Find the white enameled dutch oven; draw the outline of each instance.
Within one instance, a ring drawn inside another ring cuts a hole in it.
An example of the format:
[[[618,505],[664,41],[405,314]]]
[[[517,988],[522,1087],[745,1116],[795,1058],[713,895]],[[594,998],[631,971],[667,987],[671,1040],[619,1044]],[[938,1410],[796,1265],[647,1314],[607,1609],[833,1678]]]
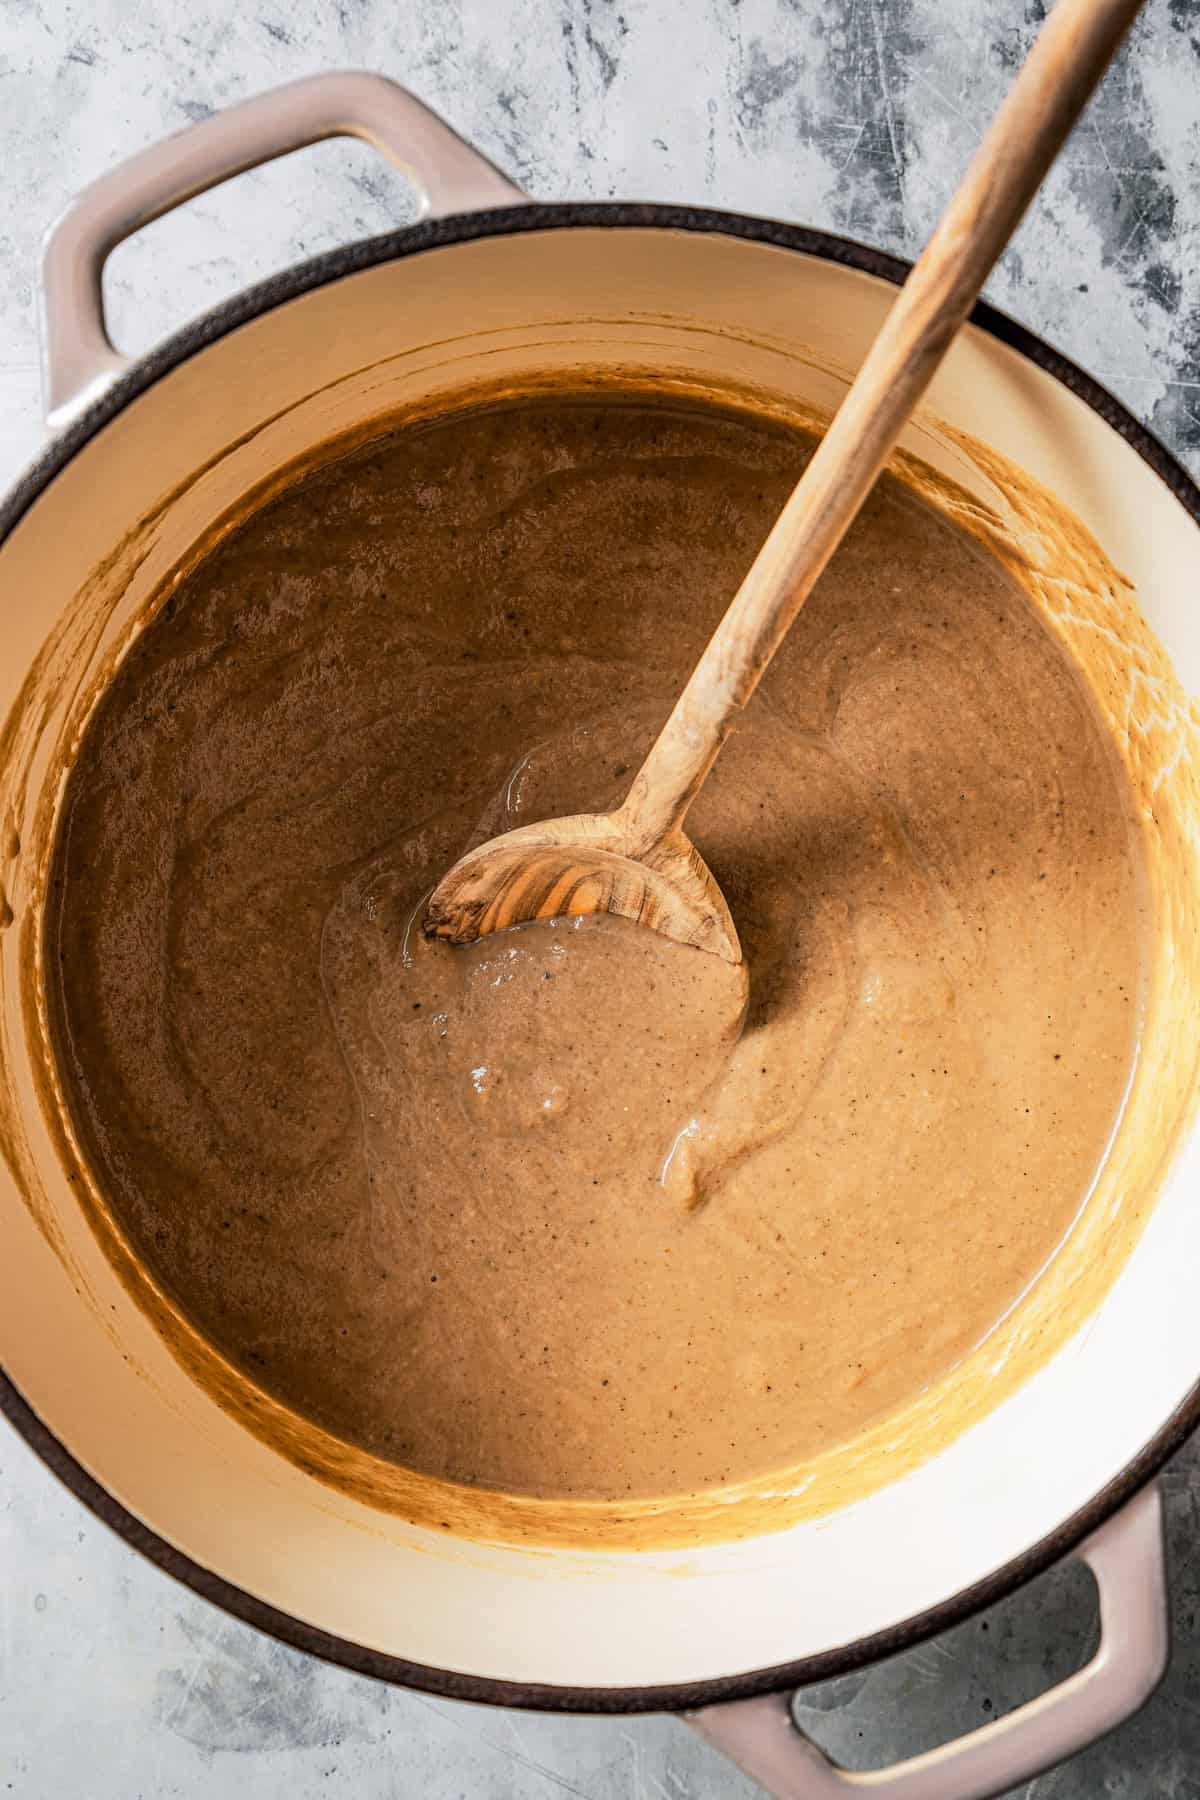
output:
[[[923,1799],[993,1795],[1067,1755],[1137,1708],[1160,1678],[1168,1651],[1157,1471],[1200,1417],[1200,1313],[1190,1272],[1200,1264],[1200,1144],[1189,1134],[1196,1095],[1198,733],[1193,695],[1200,687],[1200,492],[1157,442],[1094,382],[1014,323],[980,306],[904,442],[986,506],[1038,528],[1039,495],[1050,495],[1133,584],[1148,634],[1112,586],[1107,624],[1049,526],[1040,552],[1059,628],[1104,652],[1109,731],[1134,770],[1152,851],[1160,950],[1124,1134],[1132,1144],[1077,1268],[1037,1325],[1047,1350],[933,1454],[852,1499],[767,1531],[670,1548],[552,1547],[436,1531],[339,1488],[214,1399],[150,1321],[90,1226],[49,1086],[39,963],[45,857],[65,765],[89,705],[153,601],[220,518],[320,444],[480,383],[629,371],[684,388],[736,387],[829,413],[879,325],[905,269],[889,257],[816,231],[715,212],[654,205],[535,205],[417,101],[382,78],[349,73],[306,80],[210,118],[100,179],[50,233],[43,267],[49,446],[0,511],[0,1024],[0,1361],[0,1400],[10,1421],[84,1502],[161,1567],[245,1620],[346,1667],[446,1696],[568,1711],[681,1710],[778,1795],[827,1796],[862,1790]],[[129,362],[108,344],[101,308],[101,265],[118,241],[188,197],[254,164],[338,133],[364,138],[405,168],[425,202],[423,222],[306,263],[221,306],[142,359]],[[1084,1671],[1021,1710],[915,1762],[867,1776],[837,1770],[791,1726],[787,1695],[799,1684],[849,1670],[941,1630],[1071,1553],[1084,1556],[1100,1584],[1101,1648]],[[1157,1183],[1158,1205],[1127,1217],[1135,1177]]]

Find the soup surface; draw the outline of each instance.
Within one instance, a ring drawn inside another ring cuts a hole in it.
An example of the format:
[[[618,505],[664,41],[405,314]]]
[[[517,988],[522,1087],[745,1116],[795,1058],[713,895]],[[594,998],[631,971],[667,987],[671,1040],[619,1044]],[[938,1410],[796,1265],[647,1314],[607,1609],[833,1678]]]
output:
[[[200,1329],[261,1385],[335,1434],[418,1470],[521,1493],[595,1497],[670,1495],[794,1466],[853,1436],[945,1373],[1014,1305],[1072,1227],[1113,1133],[1135,1053],[1140,975],[1139,854],[1119,776],[1075,672],[999,562],[896,479],[886,477],[816,590],[694,808],[688,827],[726,893],[746,952],[742,970],[617,919],[538,923],[459,951],[421,935],[422,898],[463,848],[513,824],[616,803],[812,447],[799,430],[713,406],[569,395],[467,413],[408,429],[316,472],[244,522],[179,586],[128,656],[87,731],[70,781],[55,865],[51,927],[56,1029],[73,1118],[110,1206],[136,1252]]]

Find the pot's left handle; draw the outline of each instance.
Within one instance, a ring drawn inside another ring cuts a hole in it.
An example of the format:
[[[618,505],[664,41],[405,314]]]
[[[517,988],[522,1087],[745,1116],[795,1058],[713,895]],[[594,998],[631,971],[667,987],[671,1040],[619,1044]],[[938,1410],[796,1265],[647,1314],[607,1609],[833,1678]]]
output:
[[[128,364],[107,338],[100,279],[106,258],[120,242],[176,206],[238,173],[333,136],[351,136],[370,143],[399,165],[417,191],[422,217],[518,205],[528,198],[507,177],[411,93],[380,75],[343,71],[301,79],[228,108],[133,156],[95,182],[74,199],[46,236],[42,264],[42,345],[44,392],[48,424],[58,427],[110,385]]]
[[[990,1800],[1030,1780],[1086,1747],[1134,1713],[1153,1692],[1166,1669],[1169,1653],[1169,1618],[1161,1504],[1158,1488],[1152,1484],[1089,1538],[1077,1552],[1096,1578],[1100,1604],[1101,1644],[1091,1661],[1067,1680],[1007,1715],[947,1744],[889,1768],[859,1773],[838,1767],[794,1725],[788,1692],[718,1704],[688,1715],[690,1723],[779,1800]]]

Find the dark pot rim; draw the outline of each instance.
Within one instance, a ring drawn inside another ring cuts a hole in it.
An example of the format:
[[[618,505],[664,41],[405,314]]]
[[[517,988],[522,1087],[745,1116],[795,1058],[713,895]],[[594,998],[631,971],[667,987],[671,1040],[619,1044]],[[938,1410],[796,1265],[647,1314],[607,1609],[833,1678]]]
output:
[[[1085,1505],[1039,1542],[976,1584],[894,1626],[820,1654],[731,1676],[673,1685],[593,1688],[500,1680],[436,1668],[366,1648],[277,1609],[196,1562],[145,1525],[100,1485],[35,1413],[9,1378],[0,1369],[0,1412],[79,1500],[143,1556],[205,1599],[290,1646],[370,1677],[443,1697],[552,1712],[610,1714],[685,1710],[768,1692],[792,1689],[852,1671],[922,1642],[1000,1600],[1071,1552],[1155,1475],[1200,1422],[1200,1380],[1142,1450]],[[461,242],[546,229],[645,228],[716,234],[796,251],[901,285],[911,265],[878,250],[822,231],[716,210],[655,204],[571,203],[526,205],[426,222],[353,244],[300,264],[243,292],[196,319],[136,363],[53,439],[0,506],[0,545],[72,457],[128,404],[179,365],[232,331],[307,292],[376,265]],[[1200,489],[1166,448],[1101,384],[1017,322],[982,302],[972,311],[971,324],[1030,360],[1081,399],[1131,446],[1200,526]]]

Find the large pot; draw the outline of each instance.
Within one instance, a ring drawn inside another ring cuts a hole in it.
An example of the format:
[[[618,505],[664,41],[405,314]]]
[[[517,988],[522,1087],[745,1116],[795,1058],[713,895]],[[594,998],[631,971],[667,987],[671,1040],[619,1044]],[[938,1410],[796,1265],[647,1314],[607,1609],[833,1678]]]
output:
[[[43,273],[50,445],[0,513],[0,716],[2,1058],[0,1220],[0,1399],[11,1422],[88,1505],[158,1564],[245,1620],[356,1670],[444,1695],[565,1711],[685,1710],[779,1794],[833,1794],[864,1786],[910,1796],[993,1794],[1067,1754],[1137,1707],[1163,1672],[1168,1634],[1156,1472],[1200,1417],[1200,1313],[1188,1278],[1200,1247],[1200,1144],[1187,1133],[1196,1096],[1197,730],[1153,641],[1116,610],[1109,626],[1071,612],[1071,580],[1062,580],[1061,629],[1089,627],[1117,672],[1111,732],[1137,766],[1155,851],[1160,953],[1142,1060],[1131,1090],[1136,1176],[1163,1174],[1157,1206],[1131,1228],[1115,1192],[1074,1278],[1039,1324],[1050,1351],[992,1394],[939,1453],[849,1502],[769,1532],[672,1548],[540,1548],[420,1526],[316,1474],[194,1379],[93,1229],[69,1133],[56,1112],[39,975],[42,882],[64,761],[94,697],[165,583],[220,518],[312,447],[404,408],[431,406],[485,377],[515,384],[579,367],[703,386],[730,384],[830,411],[906,273],[894,259],[818,232],[708,211],[659,206],[534,204],[404,91],[367,74],[315,78],[230,110],[135,158],[84,193],[49,236]],[[1058,497],[1134,584],[1143,613],[1186,685],[1200,687],[1200,492],[1157,442],[1095,383],[1013,322],[980,306],[905,442],[990,506],[1036,514],[1038,492]],[[116,242],[181,200],[252,164],[338,132],[366,138],[406,168],[425,201],[426,221],[304,264],[218,308],[142,360],[119,357],[104,335],[99,271]],[[851,1669],[947,1627],[1072,1552],[1087,1558],[1101,1583],[1102,1644],[1095,1661],[1061,1688],[953,1746],[874,1778],[845,1776],[789,1727],[786,1695],[798,1684]]]

